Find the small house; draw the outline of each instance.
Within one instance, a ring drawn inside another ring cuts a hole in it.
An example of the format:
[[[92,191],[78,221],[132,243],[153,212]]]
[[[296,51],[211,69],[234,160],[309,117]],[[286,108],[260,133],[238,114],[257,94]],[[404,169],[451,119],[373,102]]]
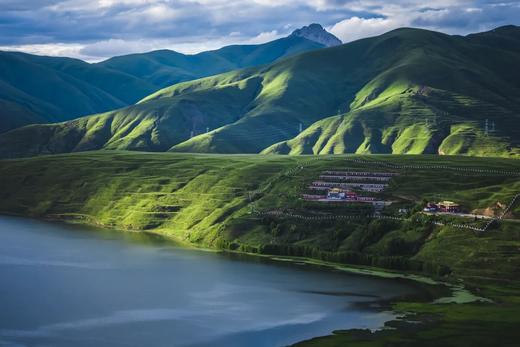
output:
[[[358,200],[358,196],[357,193],[351,191],[347,191],[345,194],[345,198],[348,200]]]
[[[438,206],[436,204],[428,202],[424,209],[422,210],[425,212],[434,212],[438,211]]]
[[[336,188],[332,188],[334,189],[330,189],[327,194],[327,199],[332,200],[340,200],[345,199],[345,193],[343,190]]]
[[[437,204],[439,211],[443,212],[447,212],[456,213],[460,212],[460,205],[455,203],[451,201],[442,201]]]

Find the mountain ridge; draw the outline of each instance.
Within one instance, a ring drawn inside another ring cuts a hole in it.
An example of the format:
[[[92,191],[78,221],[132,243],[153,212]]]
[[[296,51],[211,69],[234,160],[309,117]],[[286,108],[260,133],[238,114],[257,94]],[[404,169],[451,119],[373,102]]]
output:
[[[97,64],[121,72],[150,81],[160,88],[169,86],[178,83],[218,74],[237,69],[266,64],[290,55],[310,50],[324,48],[322,44],[307,39],[303,37],[289,36],[261,44],[231,45],[215,50],[206,51],[195,54],[184,54],[170,50],[158,50],[145,53],[138,53],[110,58]]]
[[[134,106],[61,124],[27,127],[0,136],[0,156],[19,156],[99,149],[227,153],[312,154],[356,153],[459,154],[494,156],[518,156],[520,100],[520,73],[514,69],[519,58],[515,38],[520,28],[514,27],[505,33],[500,30],[466,37],[449,35],[420,29],[398,29],[379,36],[325,49],[317,50],[282,59],[272,64],[239,70],[175,85],[153,93]],[[499,35],[512,44],[497,48],[489,35]],[[486,132],[484,125],[487,118],[489,127]]]
[[[288,37],[261,44],[225,46],[217,50],[204,52],[194,55],[187,55],[169,50],[160,50],[111,58],[103,62],[91,64],[75,58],[41,56],[18,52],[0,51],[0,133],[28,124],[64,121],[91,114],[113,110],[133,104],[153,92],[175,83],[204,77],[240,68],[270,63],[278,59],[305,51],[322,48],[321,44],[299,37]],[[38,75],[38,80],[33,79]]]

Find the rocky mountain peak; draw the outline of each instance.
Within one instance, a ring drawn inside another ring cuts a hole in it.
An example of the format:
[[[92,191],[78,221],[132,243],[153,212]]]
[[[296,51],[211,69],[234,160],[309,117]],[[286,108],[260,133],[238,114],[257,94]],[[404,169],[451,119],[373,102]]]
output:
[[[307,39],[324,45],[328,47],[336,46],[342,44],[342,41],[332,34],[327,31],[319,24],[314,23],[309,25],[293,31],[292,36],[302,37]]]

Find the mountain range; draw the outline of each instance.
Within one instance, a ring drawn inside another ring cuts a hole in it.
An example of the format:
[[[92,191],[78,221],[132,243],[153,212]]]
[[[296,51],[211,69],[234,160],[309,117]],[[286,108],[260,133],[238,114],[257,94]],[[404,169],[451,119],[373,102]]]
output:
[[[450,35],[426,30],[406,28],[394,30],[382,35],[345,44],[281,57],[268,64],[236,70],[209,77],[177,83],[152,93],[134,105],[61,123],[26,126],[0,135],[0,157],[10,157],[104,149],[222,153],[304,154],[338,154],[343,153],[456,154],[516,157],[520,155],[520,72],[517,68],[520,57],[520,27],[506,26],[486,32],[466,36]],[[113,65],[120,57],[99,64],[105,68],[158,85],[171,82],[160,77],[161,67],[139,69],[120,62],[118,71]],[[285,40],[306,39],[293,34]]]
[[[133,54],[111,58],[100,63],[90,64],[78,59],[38,56],[16,52],[0,52],[0,133],[27,124],[63,121],[90,114],[112,110],[136,103],[142,98],[164,87],[180,82],[195,79],[241,68],[270,63],[280,58],[342,42],[326,31],[320,25],[314,24],[283,38],[263,44],[227,46],[217,50],[188,55],[169,50],[162,50],[139,54]]]

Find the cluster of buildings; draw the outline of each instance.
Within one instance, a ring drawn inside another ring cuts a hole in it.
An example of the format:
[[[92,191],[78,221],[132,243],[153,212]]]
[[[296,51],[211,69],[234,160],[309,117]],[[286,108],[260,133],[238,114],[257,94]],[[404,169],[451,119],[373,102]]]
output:
[[[375,206],[376,212],[392,202],[382,200],[376,194],[383,192],[388,186],[392,178],[398,175],[398,173],[388,172],[353,171],[331,170],[326,170],[319,175],[319,179],[312,182],[308,187],[308,193],[302,194],[302,198],[307,201],[314,201],[336,203],[351,203],[355,202],[364,203],[370,203]],[[436,203],[430,202],[423,208],[423,212],[434,213],[461,213],[461,206],[453,201],[441,201]],[[408,209],[400,209],[399,213],[408,213]]]
[[[375,197],[361,196],[359,195],[355,192],[347,190],[345,190],[337,188],[332,188],[327,192],[326,199],[329,200],[334,200],[357,201],[375,201],[376,199]]]
[[[319,181],[314,181],[310,188],[314,190],[323,190],[327,191],[333,188],[337,188],[350,190],[355,189],[370,192],[374,192],[376,193],[384,191],[389,184],[375,183],[345,183],[341,182]]]
[[[342,171],[325,171],[319,176],[319,180],[313,181],[308,188],[317,194],[303,194],[303,198],[306,200],[329,202],[363,202],[376,203],[378,199],[373,196],[365,196],[361,195],[362,192],[379,193],[386,189],[391,178],[397,175],[397,173],[381,172]]]
[[[426,206],[424,207],[423,211],[426,212],[441,212],[456,213],[460,213],[461,209],[460,205],[454,202],[450,201],[440,201],[442,202],[434,203],[428,202]]]

